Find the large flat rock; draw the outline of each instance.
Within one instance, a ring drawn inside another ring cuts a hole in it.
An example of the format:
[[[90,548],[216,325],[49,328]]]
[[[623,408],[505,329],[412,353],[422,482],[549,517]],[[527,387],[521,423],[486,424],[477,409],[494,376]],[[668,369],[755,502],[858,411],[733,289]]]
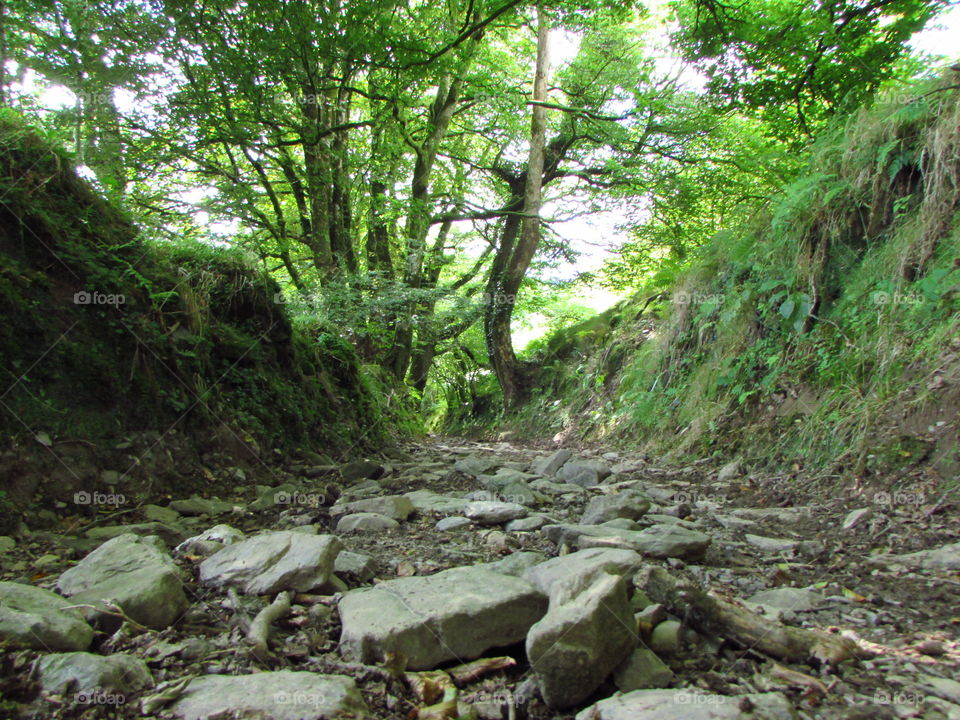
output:
[[[286,590],[305,592],[327,584],[333,572],[337,554],[344,548],[338,537],[330,535],[313,535],[289,531],[264,533],[225,547],[200,564],[200,579],[202,584],[214,587],[235,586],[252,595],[271,594]]]
[[[453,497],[439,494],[429,490],[424,489],[405,493],[405,495],[412,503],[417,512],[426,513],[448,515],[461,513],[470,501],[463,498]]]
[[[210,720],[214,718],[269,718],[273,720],[332,720],[337,719],[366,720],[372,717],[352,678],[308,672],[278,671],[235,676],[212,675],[195,678],[171,708],[174,717],[184,720]]]
[[[93,630],[77,610],[62,610],[73,604],[60,596],[42,588],[14,582],[0,582],[0,639],[16,647],[25,647],[43,650],[86,650],[93,638]]]
[[[615,547],[633,550],[647,557],[660,558],[674,557],[689,560],[701,560],[712,539],[706,534],[677,525],[655,525],[640,531],[622,529],[608,526],[582,525],[559,525],[544,526],[543,531],[550,540],[558,544],[576,544],[579,548],[600,547]]]
[[[109,631],[119,626],[121,620],[110,612],[109,604],[116,604],[132,619],[151,628],[162,629],[177,621],[187,609],[188,603],[177,567],[160,539],[156,536],[140,537],[133,534],[124,534],[105,542],[58,578],[57,589],[72,599],[74,603],[90,605],[104,610],[83,610],[86,616]]]
[[[651,690],[638,690],[601,700],[578,714],[575,720],[791,720],[796,717],[787,699],[780,693],[761,693],[738,696],[713,695],[690,689],[664,690],[655,689]]]
[[[890,554],[874,556],[867,559],[867,565],[880,565],[893,567],[916,568],[943,571],[953,571],[960,570],[960,542],[933,549],[905,554]]]
[[[340,651],[347,659],[369,663],[382,661],[388,652],[404,653],[410,670],[427,670],[447,660],[467,660],[479,657],[491,648],[507,646],[523,640],[529,628],[545,614],[547,605],[546,597],[525,580],[480,567],[461,567],[426,576],[400,578],[346,593],[340,600],[339,607],[342,629]]]

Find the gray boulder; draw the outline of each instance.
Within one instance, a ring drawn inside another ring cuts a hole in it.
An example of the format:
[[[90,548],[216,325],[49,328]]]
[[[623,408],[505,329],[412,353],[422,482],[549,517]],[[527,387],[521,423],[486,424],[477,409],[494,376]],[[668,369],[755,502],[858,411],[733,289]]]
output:
[[[552,596],[554,587],[564,583],[576,582],[587,586],[604,574],[614,574],[620,576],[635,573],[643,564],[642,557],[632,550],[609,548],[590,548],[548,560],[532,567],[524,573],[523,577],[546,595]]]
[[[372,717],[352,678],[336,675],[327,675],[310,672],[287,670],[235,676],[213,675],[194,678],[183,693],[170,708],[174,717],[184,720],[209,720],[213,718],[269,718],[273,720],[332,720],[336,718],[354,718],[361,720]]]
[[[83,698],[90,698],[97,694],[125,695],[153,686],[153,677],[144,661],[131,655],[121,654],[103,656],[85,652],[71,652],[46,655],[39,658],[36,664],[41,686],[46,692],[64,695],[71,693],[76,695],[80,704],[87,704]]]
[[[202,584],[214,587],[236,586],[251,595],[272,594],[285,590],[305,592],[327,584],[331,579],[336,557],[344,547],[339,539],[330,535],[312,535],[295,532],[286,531],[265,533],[226,547],[205,560],[200,564],[200,580]]]
[[[526,532],[535,531],[554,521],[547,516],[538,514],[510,521],[505,525],[504,529],[509,532]]]
[[[782,538],[769,537],[746,533],[745,538],[748,543],[764,552],[773,553],[791,553],[799,547],[801,541]]]
[[[345,464],[340,467],[340,473],[343,480],[347,482],[352,482],[367,479],[377,480],[385,474],[385,468],[378,463],[367,460],[357,460]]]
[[[196,536],[187,539],[178,545],[174,550],[175,555],[196,555],[204,557],[210,556],[224,547],[244,540],[246,536],[243,532],[229,525],[223,524],[213,527]]]
[[[475,456],[471,455],[457,460],[454,464],[454,470],[475,476],[478,476],[488,471],[498,465],[498,460],[488,456]]]
[[[546,598],[526,581],[479,567],[458,567],[429,576],[404,577],[381,583],[374,587],[350,591],[341,598],[339,608],[342,627],[339,651],[349,660],[370,663],[382,661],[388,652],[400,652],[406,655],[409,670],[427,670],[447,660],[477,658],[491,648],[510,645],[523,639],[531,626],[542,617],[547,605]]]
[[[446,532],[464,530],[472,526],[473,522],[468,518],[460,516],[455,516],[442,519],[436,523],[435,527],[437,531]]]
[[[568,449],[558,449],[554,453],[536,458],[531,464],[531,472],[548,477],[555,475],[564,464],[571,458],[572,454]]]
[[[375,574],[375,565],[372,557],[364,554],[347,551],[341,551],[336,557],[334,568],[335,572],[339,575],[346,575],[351,576],[360,582],[365,582],[373,578]]]
[[[593,498],[586,507],[580,522],[585,525],[594,525],[603,523],[611,520],[623,518],[635,521],[644,515],[650,508],[650,501],[640,492],[633,490],[629,490],[619,493],[614,493]]]
[[[116,604],[132,619],[151,628],[162,629],[177,621],[189,607],[177,567],[160,539],[155,536],[141,537],[131,534],[116,537],[104,543],[77,564],[60,575],[57,582],[57,589],[76,603],[102,607],[105,611],[83,610],[86,616],[109,631],[119,626],[121,619],[109,613],[109,604]]]
[[[549,609],[545,617],[531,628],[526,641],[527,656],[536,675],[544,701],[552,708],[569,708],[588,698],[634,649],[638,640],[623,578],[605,573],[582,591],[579,582],[554,586]]]
[[[407,520],[415,511],[414,505],[408,497],[401,495],[388,495],[390,496],[373,497],[334,505],[329,509],[332,515],[344,515],[356,513],[374,513],[385,516],[397,521]]]
[[[743,474],[741,465],[739,461],[733,461],[726,464],[718,471],[717,478],[717,483],[729,483],[738,478]]]
[[[360,512],[342,516],[338,522],[336,528],[337,532],[342,534],[359,533],[377,533],[397,529],[400,525],[395,519],[380,514],[371,512]]]
[[[84,650],[90,645],[94,632],[77,610],[62,610],[72,604],[57,594],[41,588],[23,584],[3,581],[0,585],[0,639],[14,647],[24,647],[42,650]]]
[[[506,523],[513,520],[527,516],[528,512],[527,508],[517,503],[509,503],[493,501],[475,501],[469,503],[464,509],[464,516],[482,525],[497,525]]]

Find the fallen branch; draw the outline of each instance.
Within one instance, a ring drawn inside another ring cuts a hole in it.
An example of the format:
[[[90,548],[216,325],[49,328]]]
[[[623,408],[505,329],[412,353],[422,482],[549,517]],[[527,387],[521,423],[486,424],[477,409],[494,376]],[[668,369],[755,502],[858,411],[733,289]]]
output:
[[[129,617],[117,603],[110,600],[105,600],[99,605],[81,603],[73,605],[64,606],[59,610],[87,609],[98,613],[96,614],[111,616],[119,618],[139,631],[157,634],[157,631],[138,622]]]
[[[262,609],[254,618],[247,633],[247,639],[252,645],[252,652],[256,658],[263,660],[268,656],[268,638],[271,625],[277,620],[285,616],[290,612],[293,593],[287,591],[279,593],[273,602]]]
[[[869,654],[849,639],[813,630],[790,627],[740,606],[714,597],[688,583],[680,583],[660,567],[652,566],[644,569],[635,578],[635,586],[644,592],[655,602],[661,603],[672,613],[682,618],[695,629],[713,635],[727,638],[744,649],[753,650],[786,662],[822,664],[833,666],[853,657]]]

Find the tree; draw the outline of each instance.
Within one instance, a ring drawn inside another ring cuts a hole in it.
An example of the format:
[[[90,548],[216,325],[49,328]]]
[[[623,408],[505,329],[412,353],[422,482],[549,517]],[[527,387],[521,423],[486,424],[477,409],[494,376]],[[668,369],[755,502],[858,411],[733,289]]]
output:
[[[489,307],[484,319],[485,333],[488,352],[503,393],[505,406],[512,407],[525,396],[525,389],[512,343],[511,322],[516,297],[540,240],[540,231],[543,176],[546,148],[546,120],[547,84],[549,69],[549,24],[546,12],[542,9],[538,12],[536,65],[533,85],[529,158],[524,178],[522,217],[511,216],[508,221],[513,229],[519,222],[519,231],[504,232],[490,277],[487,296]]]
[[[815,4],[799,0],[752,0],[748,3],[726,4],[717,0],[689,0],[673,4],[680,28],[673,38],[679,50],[707,74],[709,91],[726,107],[747,110],[765,119],[773,135],[796,146],[806,143],[825,120],[839,112],[851,110],[896,73],[898,61],[908,53],[907,40],[950,2],[946,0],[827,0]]]

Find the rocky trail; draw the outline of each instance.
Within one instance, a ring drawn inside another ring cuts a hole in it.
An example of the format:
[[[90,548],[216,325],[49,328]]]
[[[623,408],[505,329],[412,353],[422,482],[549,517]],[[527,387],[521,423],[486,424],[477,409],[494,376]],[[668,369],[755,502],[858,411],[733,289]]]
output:
[[[185,720],[358,718],[511,720],[557,718],[608,720],[730,718],[960,718],[960,609],[960,543],[955,506],[919,487],[901,493],[852,491],[839,496],[796,481],[746,475],[738,465],[667,467],[627,454],[547,449],[446,439],[386,451],[370,460],[325,466],[300,457],[270,471],[270,484],[256,486],[228,467],[236,493],[176,498],[165,504],[111,506],[108,498],[80,498],[104,503],[95,517],[61,506],[58,525],[0,539],[0,718],[181,718]]]

